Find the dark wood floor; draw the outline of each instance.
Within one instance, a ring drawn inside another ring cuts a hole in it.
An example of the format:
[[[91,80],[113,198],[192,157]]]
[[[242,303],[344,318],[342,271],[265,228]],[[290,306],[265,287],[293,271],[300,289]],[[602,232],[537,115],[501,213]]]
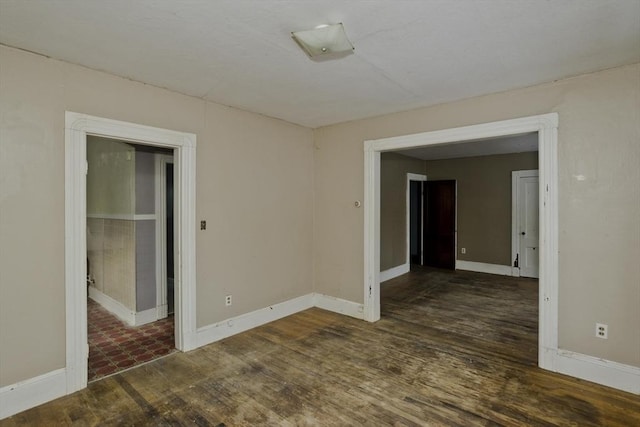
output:
[[[1,421],[1,426],[26,425],[245,425],[250,426],[343,425],[417,425],[600,426],[640,426],[640,400],[638,396],[537,369],[537,284],[536,280],[424,269],[382,284],[382,319],[374,325],[314,308],[188,353],[177,353],[143,366],[90,384],[87,389]]]

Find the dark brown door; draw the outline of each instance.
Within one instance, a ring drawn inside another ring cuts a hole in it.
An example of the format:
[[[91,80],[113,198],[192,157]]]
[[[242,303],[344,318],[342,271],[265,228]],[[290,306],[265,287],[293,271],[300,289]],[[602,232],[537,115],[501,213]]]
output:
[[[455,223],[456,201],[456,180],[443,180],[441,181],[425,181],[424,202],[424,264],[438,268],[455,269]]]

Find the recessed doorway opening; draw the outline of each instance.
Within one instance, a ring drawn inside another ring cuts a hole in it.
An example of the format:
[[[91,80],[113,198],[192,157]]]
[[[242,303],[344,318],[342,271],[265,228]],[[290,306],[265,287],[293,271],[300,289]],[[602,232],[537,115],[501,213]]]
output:
[[[543,368],[551,369],[557,350],[557,298],[558,292],[557,237],[557,133],[558,119],[557,114],[547,114],[540,116],[536,116],[411,135],[369,141],[365,141],[365,221],[364,244],[365,260],[364,303],[364,318],[369,321],[377,321],[380,317],[380,179],[381,153],[409,149],[426,146],[445,146],[455,143],[464,142],[476,147],[490,139],[537,132],[539,152],[538,158],[539,168],[539,219],[540,273],[538,299],[539,323],[538,346],[538,365]]]
[[[88,382],[93,381],[172,353],[175,349],[175,334],[173,310],[173,282],[169,286],[166,272],[170,272],[173,280],[174,245],[173,222],[173,170],[164,167],[173,165],[173,150],[146,145],[135,144],[121,140],[87,135],[87,287],[88,291],[87,312],[89,353],[88,364]]]

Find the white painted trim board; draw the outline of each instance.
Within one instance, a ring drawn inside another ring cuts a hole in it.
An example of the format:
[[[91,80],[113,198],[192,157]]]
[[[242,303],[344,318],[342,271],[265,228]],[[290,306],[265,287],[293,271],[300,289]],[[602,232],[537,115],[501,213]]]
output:
[[[555,372],[589,381],[638,395],[640,395],[640,367],[631,366],[591,356],[560,349],[555,357]]]
[[[66,369],[60,368],[46,373],[17,383],[0,388],[0,420],[11,416],[23,411],[53,400],[66,394],[67,386]]]
[[[512,276],[513,272],[512,267],[507,265],[502,265],[469,261],[461,260],[456,260],[456,264],[455,266],[457,270],[461,270],[477,272],[485,273],[508,276]]]
[[[307,294],[290,300],[275,304],[218,322],[198,329],[196,333],[196,346],[198,347],[209,344],[234,335],[282,318],[313,307],[314,299],[312,294]]]
[[[361,319],[364,317],[364,306],[354,302],[317,293],[312,293],[237,316],[197,330],[197,347],[203,346],[304,310],[315,307]],[[640,395],[640,368],[621,364],[571,352],[560,350],[553,357],[553,371],[573,376]],[[63,368],[43,375],[5,387],[0,389],[0,419],[4,418],[59,397],[69,393],[66,387],[68,372]]]
[[[156,220],[156,214],[110,214],[94,213],[92,214],[87,214],[86,216],[87,218],[98,219],[121,220],[137,221],[148,220]]]
[[[140,144],[174,149],[175,174],[174,187],[180,201],[174,217],[179,231],[179,238],[175,243],[180,258],[176,264],[180,267],[176,272],[176,347],[184,351],[195,348],[196,313],[195,290],[195,268],[196,250],[195,235],[196,135],[66,111],[65,116],[65,248],[66,364],[67,394],[87,387],[87,347],[86,226],[86,141],[88,134],[123,140]]]
[[[410,265],[407,261],[407,263],[380,272],[380,279],[379,279],[381,283],[400,276],[409,272],[410,270]]]
[[[128,308],[123,304],[108,295],[93,287],[89,287],[88,292],[90,298],[112,314],[122,321],[131,326],[135,326],[135,320],[134,311]]]
[[[198,347],[209,344],[248,330],[271,322],[310,308],[315,307],[363,320],[363,305],[350,301],[318,293],[311,293],[296,298],[224,320],[197,330],[197,343]]]
[[[352,317],[358,319],[363,319],[363,312],[364,308],[362,304],[357,303],[339,298],[317,293],[313,293],[313,306],[319,308]]]
[[[558,350],[558,215],[557,142],[558,116],[557,112],[541,115],[514,119],[409,135],[364,141],[364,311],[364,319],[373,322],[380,319],[380,278],[379,269],[380,247],[380,156],[382,152],[433,145],[470,141],[480,143],[484,140],[504,136],[534,132],[538,132],[539,158],[539,210],[540,235],[539,322],[539,367],[552,370],[554,357]]]
[[[158,320],[158,311],[156,307],[139,312],[130,309],[115,299],[93,287],[89,287],[89,297],[105,309],[122,321],[126,323],[130,326],[140,326]]]

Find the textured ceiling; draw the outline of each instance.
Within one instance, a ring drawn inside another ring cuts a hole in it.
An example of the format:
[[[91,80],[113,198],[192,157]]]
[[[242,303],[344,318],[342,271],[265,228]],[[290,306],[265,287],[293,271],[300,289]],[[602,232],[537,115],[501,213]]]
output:
[[[424,160],[436,160],[469,157],[538,151],[538,134],[535,132],[514,136],[509,136],[484,140],[479,144],[475,141],[470,141],[426,146],[407,150],[396,151],[400,154]]]
[[[369,0],[363,1],[199,0],[0,0],[0,43],[13,46],[223,104],[314,127],[415,108],[550,81],[565,77],[640,61],[640,0]],[[315,62],[309,59],[291,38],[290,32],[341,21],[355,47],[355,53],[339,60]]]

